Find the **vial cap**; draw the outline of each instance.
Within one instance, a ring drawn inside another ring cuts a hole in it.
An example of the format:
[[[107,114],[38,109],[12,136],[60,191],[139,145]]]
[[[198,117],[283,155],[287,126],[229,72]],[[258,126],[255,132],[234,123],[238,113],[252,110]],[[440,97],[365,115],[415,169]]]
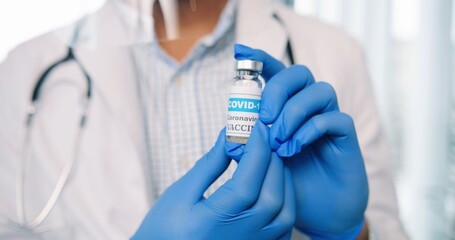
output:
[[[253,71],[262,72],[263,67],[263,63],[259,61],[249,60],[239,60],[238,62],[237,60],[236,69],[239,70],[248,70]]]

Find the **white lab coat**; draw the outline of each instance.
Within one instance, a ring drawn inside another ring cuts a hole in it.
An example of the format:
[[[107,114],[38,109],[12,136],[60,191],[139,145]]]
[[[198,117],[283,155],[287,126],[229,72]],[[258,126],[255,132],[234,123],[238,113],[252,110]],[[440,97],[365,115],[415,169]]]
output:
[[[122,239],[131,236],[137,228],[150,207],[147,191],[148,178],[143,166],[146,156],[143,115],[130,54],[126,49],[105,47],[94,50],[83,48],[76,49],[76,54],[93,79],[93,99],[90,105],[88,123],[73,174],[55,208],[45,222],[52,230],[37,234],[14,230],[4,224],[0,224],[0,237],[24,238],[34,236],[46,238],[73,239]],[[330,82],[336,89],[341,110],[350,114],[354,118],[369,178],[370,198],[366,216],[373,230],[380,239],[406,239],[398,218],[397,205],[387,149],[381,128],[372,90],[361,49],[354,41],[336,28],[322,24],[315,20],[300,16],[283,7],[269,5],[258,0],[240,1],[237,28],[237,42],[262,49],[279,59],[286,58],[286,44],[289,38],[292,44],[295,61],[310,67],[316,79]],[[37,77],[52,63],[66,55],[66,44],[55,33],[49,33],[22,44],[10,53],[0,68],[0,217],[16,220],[15,186],[18,164],[22,150],[26,109]],[[27,167],[25,209],[29,218],[36,215],[47,199],[65,160],[71,153],[76,131],[80,106],[79,97],[85,87],[85,80],[73,63],[57,70],[45,85],[32,139],[31,157]],[[117,36],[120,40],[123,36],[116,26],[113,4],[109,1],[102,9],[88,19],[97,18],[101,36]],[[78,45],[90,45],[95,41],[109,45],[110,38],[90,39],[89,34],[82,31]],[[71,32],[73,28],[67,27],[59,32]],[[273,18],[273,14],[278,15],[282,23]]]

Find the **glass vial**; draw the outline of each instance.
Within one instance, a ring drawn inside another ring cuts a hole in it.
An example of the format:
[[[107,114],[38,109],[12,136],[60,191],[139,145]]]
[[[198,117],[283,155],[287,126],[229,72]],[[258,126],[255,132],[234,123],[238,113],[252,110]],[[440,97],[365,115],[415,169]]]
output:
[[[250,60],[239,60],[236,64],[236,76],[233,81],[230,92],[229,99],[227,118],[226,133],[227,141],[236,143],[245,144],[249,138],[252,128],[258,119],[262,92],[262,83],[259,78],[259,74],[261,73],[263,66],[262,62]]]

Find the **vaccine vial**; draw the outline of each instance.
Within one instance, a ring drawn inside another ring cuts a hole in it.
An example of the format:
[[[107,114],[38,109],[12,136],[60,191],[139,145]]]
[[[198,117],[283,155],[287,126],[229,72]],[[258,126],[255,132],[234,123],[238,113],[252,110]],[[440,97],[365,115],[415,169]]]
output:
[[[227,141],[243,144],[247,142],[253,127],[259,117],[259,113],[261,98],[263,84],[258,75],[261,73],[263,66],[262,62],[250,60],[239,60],[236,64],[236,76],[232,82],[229,99],[227,118],[226,133]]]

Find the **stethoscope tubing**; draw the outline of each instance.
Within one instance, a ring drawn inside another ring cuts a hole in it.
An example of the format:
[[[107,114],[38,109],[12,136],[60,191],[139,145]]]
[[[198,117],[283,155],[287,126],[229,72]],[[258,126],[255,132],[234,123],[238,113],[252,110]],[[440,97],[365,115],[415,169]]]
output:
[[[26,118],[24,139],[21,158],[19,162],[20,165],[18,169],[16,191],[16,211],[18,220],[15,224],[22,228],[33,230],[40,226],[49,215],[55,205],[67,183],[75,162],[78,157],[81,143],[86,124],[88,109],[92,94],[92,80],[90,76],[74,54],[73,46],[78,37],[80,28],[84,19],[77,23],[71,44],[68,48],[66,56],[48,67],[38,79],[32,92],[30,101],[30,105],[27,110],[27,118]],[[24,198],[25,192],[25,167],[28,157],[30,142],[32,135],[33,124],[38,108],[41,89],[48,78],[49,74],[59,66],[70,61],[74,61],[83,74],[86,80],[86,90],[82,104],[82,112],[81,112],[77,135],[74,142],[72,153],[68,157],[60,174],[52,192],[49,197],[44,206],[35,218],[29,221],[26,216],[25,211],[25,202]]]

